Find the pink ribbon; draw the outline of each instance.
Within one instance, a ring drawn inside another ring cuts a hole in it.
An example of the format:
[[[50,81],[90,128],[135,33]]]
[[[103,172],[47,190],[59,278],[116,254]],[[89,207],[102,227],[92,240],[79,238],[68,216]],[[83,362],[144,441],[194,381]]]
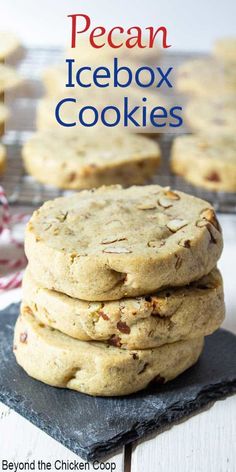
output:
[[[5,275],[0,276],[0,291],[8,290],[10,289],[17,288],[21,285],[24,269],[27,263],[27,260],[23,248],[23,242],[17,240],[14,236],[14,226],[20,223],[26,223],[30,216],[23,213],[19,213],[15,215],[11,215],[9,205],[4,189],[0,185],[0,206],[2,210],[0,217],[0,245],[4,236],[4,244],[7,244],[14,249],[22,249],[20,256],[10,258],[2,257],[2,250],[0,246],[0,273],[4,269],[10,272]]]

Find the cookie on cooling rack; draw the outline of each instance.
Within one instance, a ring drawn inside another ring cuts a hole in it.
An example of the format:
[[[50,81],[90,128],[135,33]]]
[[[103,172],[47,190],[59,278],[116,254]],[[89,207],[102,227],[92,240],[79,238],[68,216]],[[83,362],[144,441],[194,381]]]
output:
[[[236,138],[234,134],[227,136],[221,136],[217,134],[206,136],[189,135],[176,137],[172,146],[171,161],[171,169],[177,174],[182,176],[188,181],[195,185],[212,190],[231,192],[236,192]]]
[[[141,184],[155,175],[160,163],[160,147],[155,141],[136,134],[129,134],[124,131],[115,132],[111,130],[103,131],[81,131],[73,136],[62,135],[59,130],[37,133],[24,145],[22,153],[25,166],[28,173],[44,184],[50,184],[60,188],[71,189],[86,189],[117,183],[125,185]]]

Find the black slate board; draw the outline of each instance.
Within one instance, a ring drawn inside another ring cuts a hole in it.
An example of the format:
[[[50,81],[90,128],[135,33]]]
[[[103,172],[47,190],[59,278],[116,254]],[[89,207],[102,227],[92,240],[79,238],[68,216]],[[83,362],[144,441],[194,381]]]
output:
[[[17,366],[11,350],[14,324],[19,310],[19,305],[12,305],[0,313],[0,400],[26,418],[61,443],[86,460],[92,460],[103,457],[121,446],[142,437],[146,434],[155,431],[180,419],[201,408],[214,400],[219,399],[236,391],[236,336],[224,330],[220,330],[207,338],[203,355],[197,364],[175,380],[165,385],[153,387],[145,391],[124,398],[96,398],[66,390],[49,387],[28,377],[21,368]]]

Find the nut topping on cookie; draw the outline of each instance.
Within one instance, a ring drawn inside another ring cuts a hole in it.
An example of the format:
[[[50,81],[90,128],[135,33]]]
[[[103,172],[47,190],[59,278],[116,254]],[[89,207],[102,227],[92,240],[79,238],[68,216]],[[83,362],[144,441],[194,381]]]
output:
[[[130,334],[130,328],[125,322],[119,321],[117,324],[117,326],[118,330],[122,332],[122,333],[129,334]]]
[[[213,209],[206,209],[201,212],[201,216],[206,220],[212,224],[219,232],[220,230],[220,226],[218,221],[216,217],[216,215]]]
[[[174,233],[186,226],[188,225],[188,221],[187,220],[177,219],[173,219],[168,222],[166,226],[167,226],[170,231]]]
[[[103,248],[103,252],[106,253],[123,254],[122,253],[126,254],[124,253],[131,253],[132,251],[127,248],[123,247],[112,247],[104,249]]]

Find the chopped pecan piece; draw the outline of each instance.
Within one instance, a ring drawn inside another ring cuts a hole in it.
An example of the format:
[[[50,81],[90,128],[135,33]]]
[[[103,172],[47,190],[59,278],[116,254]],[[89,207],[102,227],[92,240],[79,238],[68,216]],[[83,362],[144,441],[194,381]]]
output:
[[[188,225],[188,221],[187,220],[177,219],[173,219],[168,222],[166,226],[167,226],[170,231],[174,233],[186,226]]]
[[[219,174],[215,171],[213,171],[213,172],[205,177],[206,179],[207,180],[211,182],[220,182],[221,180]]]
[[[108,344],[115,347],[121,347],[122,343],[121,345],[121,338],[119,337],[120,336],[112,335],[110,339],[108,340]]]
[[[189,239],[185,239],[187,240],[182,240],[178,242],[178,245],[182,247],[187,248],[189,249],[191,246],[191,240]]]
[[[117,327],[119,331],[125,334],[130,334],[130,327],[124,322],[120,321],[117,323]]]
[[[109,317],[101,310],[99,310],[98,313],[99,317],[100,316],[105,320],[109,320]]]
[[[147,368],[149,365],[149,363],[144,363],[143,367],[141,369],[138,373],[138,375],[139,375],[145,372]]]
[[[215,212],[212,208],[208,208],[208,209],[202,211],[201,213],[201,217],[205,220],[206,220],[210,223],[219,231],[220,231],[220,228],[219,223],[216,216]]]
[[[121,254],[129,253],[133,252],[129,249],[124,247],[120,247],[116,246],[118,247],[113,247],[107,248],[103,250],[104,253],[108,253]]]

